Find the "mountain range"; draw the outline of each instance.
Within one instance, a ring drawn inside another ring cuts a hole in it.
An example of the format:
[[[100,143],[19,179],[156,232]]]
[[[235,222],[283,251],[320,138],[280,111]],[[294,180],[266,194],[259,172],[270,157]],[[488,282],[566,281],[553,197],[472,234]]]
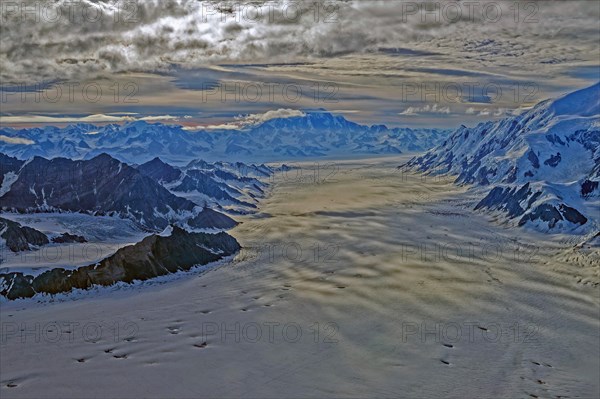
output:
[[[209,205],[232,212],[249,212],[256,208],[255,202],[264,195],[265,184],[257,177],[269,177],[272,172],[270,167],[227,163],[210,164],[204,161],[193,161],[183,168],[175,167],[156,158],[144,164],[132,166],[115,159],[107,154],[100,154],[89,160],[73,160],[65,158],[46,159],[38,156],[24,161],[0,153],[0,209],[4,217],[0,217],[0,263],[7,259],[14,260],[10,253],[37,250],[46,245],[53,245],[62,254],[61,244],[82,244],[87,242],[86,237],[49,227],[52,223],[42,224],[44,232],[10,219],[18,214],[41,214],[37,219],[50,220],[53,215],[65,213],[69,215],[82,214],[90,220],[108,216],[108,223],[114,223],[119,218],[134,220],[136,228],[148,235],[134,245],[126,245],[95,263],[73,269],[68,260],[60,258],[67,263],[38,274],[0,269],[0,297],[11,299],[30,297],[37,294],[53,294],[100,285],[112,285],[118,282],[129,283],[190,269],[197,265],[204,265],[235,253],[241,248],[234,238],[222,230],[234,227],[238,223],[225,214],[213,209]],[[59,229],[80,229],[78,220],[65,219]],[[194,200],[174,194],[186,195]],[[34,269],[40,266],[33,261]]]
[[[176,196],[153,179],[131,166],[117,160],[106,154],[99,155],[89,160],[74,160],[63,158],[46,159],[38,156],[23,162],[0,153],[0,164],[7,165],[0,189],[0,210],[23,213],[50,212],[72,212],[99,215],[117,216],[133,220],[148,231],[161,231],[172,223],[183,223],[193,228],[206,229],[220,229],[232,227],[236,224],[234,220],[225,215],[181,197]]]
[[[9,219],[10,213],[66,213],[117,217],[130,220],[148,235],[141,241],[118,250],[98,263],[69,270],[63,268],[51,269],[38,276],[16,272],[0,273],[0,295],[12,298],[27,297],[40,293],[54,294],[80,288],[146,279],[205,264],[235,253],[240,247],[233,237],[221,231],[237,225],[230,215],[255,212],[268,190],[267,182],[276,172],[291,170],[289,165],[275,166],[197,159],[204,154],[207,158],[290,159],[336,155],[393,154],[436,146],[402,166],[433,175],[454,175],[456,184],[468,185],[475,198],[474,210],[501,214],[510,223],[547,232],[565,232],[598,237],[600,221],[600,83],[553,100],[547,100],[518,115],[472,127],[461,126],[451,134],[436,130],[389,129],[384,126],[363,126],[324,112],[314,112],[296,117],[272,119],[250,129],[190,132],[179,126],[135,122],[122,125],[75,125],[64,128],[2,129],[0,135],[20,139],[2,143],[0,154],[0,210],[6,217],[0,218],[0,243],[13,252],[28,251],[42,246],[86,242],[86,237],[62,231],[43,232]]]
[[[231,214],[243,214],[256,212],[259,199],[264,198],[267,185],[263,180],[272,177],[276,170],[263,164],[258,166],[251,164],[221,162],[211,163],[201,160],[192,161],[184,167],[176,167],[164,162],[157,157],[137,167],[138,171],[159,183],[176,195],[190,200],[199,205],[207,206]]]
[[[457,176],[456,183],[469,185],[483,198],[475,205],[476,210],[498,211],[521,226],[527,225],[543,231],[563,231],[584,233],[599,230],[600,215],[600,83],[556,99],[541,102],[526,112],[499,121],[482,123],[472,128],[461,126],[437,147],[409,161],[408,166],[430,174],[448,174]]]
[[[301,116],[271,119],[257,125],[241,129],[187,130],[183,126],[137,121],[121,125],[113,124],[98,126],[87,124],[76,124],[61,128],[50,126],[39,128],[16,129],[7,127],[0,129],[0,135],[9,139],[0,142],[0,152],[24,160],[37,156],[46,158],[63,157],[74,159],[91,159],[104,152],[119,160],[132,164],[144,163],[158,157],[167,162],[181,165],[200,158],[210,161],[229,159],[260,162],[332,156],[398,154],[409,151],[424,151],[441,142],[448,134],[450,130],[397,128],[389,128],[383,125],[365,126],[350,121],[341,116],[319,111],[307,111]]]

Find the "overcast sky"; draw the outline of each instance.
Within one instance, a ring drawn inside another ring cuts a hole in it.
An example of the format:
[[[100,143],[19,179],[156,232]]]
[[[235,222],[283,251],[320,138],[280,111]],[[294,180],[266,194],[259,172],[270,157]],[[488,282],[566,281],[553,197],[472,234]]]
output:
[[[195,126],[226,126],[261,120],[267,115],[294,115],[300,110],[323,108],[362,123],[396,126],[451,127],[502,117],[526,108],[541,100],[600,81],[600,1],[503,1],[419,2],[397,1],[344,1],[212,2],[192,0],[120,1],[81,0],[13,2],[2,1],[0,8],[1,120],[3,124],[71,122],[81,120],[95,123],[146,118]]]

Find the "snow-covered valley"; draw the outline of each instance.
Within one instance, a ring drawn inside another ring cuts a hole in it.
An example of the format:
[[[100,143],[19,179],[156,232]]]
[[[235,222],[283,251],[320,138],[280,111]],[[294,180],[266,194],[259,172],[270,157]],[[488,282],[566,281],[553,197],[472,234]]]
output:
[[[28,158],[14,146],[1,155],[0,274],[0,392],[3,397],[80,397],[84,391],[91,396],[128,397],[325,397],[382,397],[401,392],[408,397],[557,397],[596,397],[600,396],[598,330],[600,275],[598,85],[551,101],[543,102],[518,116],[455,130],[425,153],[401,155],[385,152],[355,153],[343,160],[305,153],[271,163],[186,159],[169,163],[169,151],[141,149],[134,163],[126,163],[122,151],[65,153],[65,147],[55,146],[56,154],[76,158]],[[165,126],[144,123],[115,130],[125,137],[163,137]],[[245,142],[269,159],[274,148]],[[341,119],[332,118],[341,125],[324,134],[331,139],[347,127]],[[291,121],[272,120],[268,126],[284,129]],[[314,115],[295,121],[303,130]],[[353,140],[368,140],[369,134],[353,132]],[[61,133],[47,128],[41,136]]]
[[[475,199],[449,179],[424,179],[420,173],[404,173],[397,168],[410,157],[391,159],[341,161],[335,177],[315,183],[276,179],[270,196],[261,203],[259,213],[238,218],[242,223],[229,232],[244,247],[233,261],[222,263],[204,273],[189,273],[180,279],[121,286],[80,297],[62,296],[41,301],[29,299],[1,303],[1,397],[76,398],[83,392],[90,396],[131,397],[324,397],[332,394],[347,397],[379,397],[401,392],[408,397],[529,397],[598,397],[600,390],[597,378],[600,368],[598,345],[598,247],[576,245],[572,235],[543,233],[500,226],[488,215],[471,213]]]

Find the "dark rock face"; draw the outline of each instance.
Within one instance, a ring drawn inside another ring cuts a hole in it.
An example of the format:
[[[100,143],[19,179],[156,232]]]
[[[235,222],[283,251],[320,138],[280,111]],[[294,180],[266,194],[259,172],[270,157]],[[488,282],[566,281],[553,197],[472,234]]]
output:
[[[58,243],[84,243],[88,241],[83,236],[75,235],[66,232],[61,235],[53,238],[51,242]]]
[[[559,220],[563,220],[563,218],[559,211],[553,206],[549,204],[542,204],[536,208],[530,213],[521,218],[519,222],[520,227],[526,223],[526,222],[531,221],[540,220],[548,223],[549,228],[553,228]]]
[[[588,219],[579,212],[574,208],[562,204],[558,206],[563,217],[568,221],[572,223],[582,225],[586,223]]]
[[[1,187],[4,181],[4,177],[7,173],[11,172],[15,173],[20,169],[24,162],[12,157],[6,155],[0,152],[0,185]]]
[[[204,208],[203,211],[193,218],[189,219],[187,222],[190,227],[195,228],[203,228],[207,226],[210,226],[217,229],[229,229],[237,225],[237,222],[223,214],[213,210],[209,208]]]
[[[519,221],[519,225],[521,226],[530,221],[540,220],[544,222],[548,223],[549,228],[555,227],[558,222],[564,220],[574,224],[584,225],[589,220],[575,209],[571,207],[561,204],[557,207],[550,204],[541,204],[530,213],[522,217]]]
[[[565,143],[558,135],[554,134],[547,134],[546,137],[546,139],[550,142],[554,144],[559,144],[564,146],[565,144]]]
[[[23,212],[58,211],[66,211],[87,213],[95,215],[116,215],[134,220],[147,229],[160,231],[183,214],[195,215],[196,204],[186,199],[174,195],[150,177],[144,175],[137,170],[106,155],[102,154],[90,160],[84,161],[74,161],[63,158],[47,159],[36,157],[19,171],[18,178],[12,185],[10,190],[0,198],[0,207],[4,210]]]
[[[528,153],[528,158],[534,168],[538,169],[540,165],[539,160],[536,154],[531,150]]]
[[[156,158],[151,161],[137,167],[139,171],[167,188],[175,195],[183,196],[193,201],[200,206],[206,207],[207,202],[212,201],[218,209],[224,201],[228,205],[236,205],[245,209],[241,212],[254,210],[258,207],[252,202],[253,196],[264,194],[261,188],[256,186],[264,184],[258,180],[259,179],[243,175],[247,172],[253,175],[269,177],[273,173],[271,169],[263,165],[259,166],[240,163],[235,164],[218,162],[214,163],[209,163],[203,160],[192,161],[184,168],[174,167]],[[193,198],[199,193],[206,198]],[[248,200],[248,196],[252,198]]]
[[[545,159],[544,164],[552,167],[556,167],[560,162],[561,160],[561,155],[560,153],[556,153],[558,154],[552,156],[546,160]]]
[[[541,191],[532,192],[529,182],[518,189],[514,187],[495,187],[476,205],[475,210],[484,208],[506,212],[509,218],[513,218],[522,216],[518,223],[520,227],[530,221],[542,221],[547,223],[549,228],[554,228],[559,221],[565,220],[571,223],[582,225],[587,223],[588,219],[575,209],[564,204],[556,206],[546,203],[539,205],[529,213],[526,213],[532,206],[542,193]]]
[[[6,240],[6,245],[11,251],[15,252],[26,251],[31,249],[30,245],[37,246],[45,245],[49,243],[48,237],[39,231],[30,227],[22,226],[18,223],[4,218],[0,218],[0,237]]]
[[[504,188],[500,187],[495,187],[475,206],[475,210],[486,208],[496,210],[501,210],[506,212],[510,218],[522,215],[525,211],[520,204],[525,200],[529,198],[527,206],[528,207],[536,200],[541,193],[537,192],[533,194],[528,183],[518,189],[509,187]]]
[[[230,195],[226,190],[231,188],[224,184],[218,182],[213,179],[214,174],[199,170],[189,170],[181,183],[177,187],[173,188],[173,191],[180,192],[191,192],[196,190],[218,200],[228,200],[238,204],[240,201]]]
[[[599,182],[595,181],[585,180],[581,185],[581,196],[583,197],[587,197],[591,195],[594,191],[598,189],[599,185]]]
[[[77,289],[87,289],[95,285],[107,286],[120,282],[130,283],[136,280],[144,280],[181,271],[188,270],[197,265],[204,265],[233,254],[239,250],[240,246],[234,238],[223,232],[216,234],[190,233],[173,225],[173,230],[170,236],[151,235],[135,245],[124,247],[111,256],[96,264],[82,267],[74,270],[67,270],[60,268],[50,270],[36,277],[25,275],[19,272],[0,274],[0,294],[10,299],[31,297],[37,293],[57,294]]]
[[[182,171],[164,162],[157,157],[137,167],[137,169],[143,174],[147,176],[160,183],[169,183],[178,180],[182,174]]]
[[[19,298],[28,298],[36,294],[32,286],[33,276],[26,276],[19,272],[14,273],[0,273],[0,294],[11,300]]]

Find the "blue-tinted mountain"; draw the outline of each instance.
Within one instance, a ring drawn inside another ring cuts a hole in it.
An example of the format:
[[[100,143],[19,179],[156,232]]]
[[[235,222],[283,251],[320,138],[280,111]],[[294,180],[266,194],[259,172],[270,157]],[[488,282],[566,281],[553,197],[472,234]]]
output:
[[[219,210],[235,214],[255,212],[258,201],[264,197],[266,185],[260,178],[269,178],[273,173],[272,169],[264,165],[257,166],[240,163],[230,163],[222,162],[210,163],[203,160],[192,161],[184,167],[171,166],[157,157],[137,167],[140,172],[161,184],[175,195],[186,198],[201,206],[209,206]]]
[[[95,215],[112,215],[133,220],[148,230],[159,231],[171,223],[191,223],[196,228],[222,228],[236,225],[232,219],[222,214],[207,209],[208,214],[202,216],[203,208],[189,200],[174,195],[153,179],[141,173],[136,169],[105,154],[101,154],[89,160],[72,160],[64,158],[55,158],[50,160],[37,156],[22,165],[11,180],[9,185],[6,181],[2,188],[3,194],[0,198],[0,208],[4,211],[25,213],[36,212],[77,212]]]
[[[106,153],[124,162],[141,164],[158,157],[169,163],[182,165],[192,160],[201,158],[211,161],[235,158],[244,161],[271,161],[323,156],[397,154],[408,151],[424,151],[440,143],[450,131],[430,129],[388,128],[382,125],[369,126],[361,125],[323,111],[310,111],[301,116],[272,119],[251,127],[238,130],[189,131],[180,126],[150,123],[139,121],[118,125],[95,126],[88,124],[79,124],[61,128],[49,126],[42,128],[19,129],[7,128],[0,129],[0,134],[10,137],[29,140],[34,144],[20,144],[0,143],[0,151],[24,161],[38,155],[46,158],[63,157],[75,159],[90,159],[102,153]]]
[[[541,230],[585,232],[598,230],[600,215],[600,83],[566,95],[556,100],[546,100],[520,115],[495,122],[482,123],[473,128],[461,127],[440,145],[425,154],[410,161],[409,166],[434,174],[448,173],[457,176],[456,183],[473,185],[484,194],[476,209],[500,211],[520,225],[530,225]]]

